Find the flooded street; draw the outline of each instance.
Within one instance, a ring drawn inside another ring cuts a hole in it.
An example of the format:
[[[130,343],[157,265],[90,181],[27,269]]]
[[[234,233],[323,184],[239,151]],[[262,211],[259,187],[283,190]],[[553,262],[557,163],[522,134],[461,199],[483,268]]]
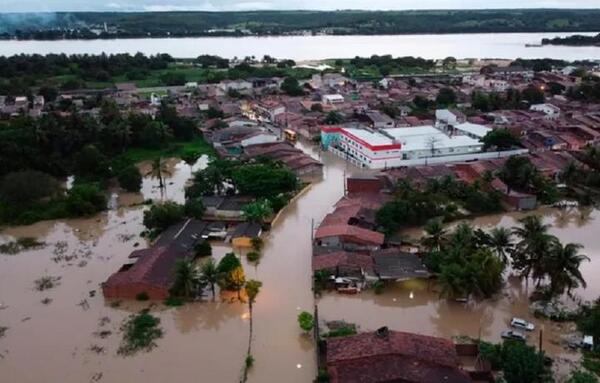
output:
[[[157,303],[151,309],[161,320],[164,335],[151,352],[124,358],[116,354],[121,338],[119,327],[126,316],[148,306],[149,302],[108,302],[103,299],[99,284],[124,263],[132,250],[148,246],[141,236],[144,199],[161,199],[157,180],[146,177],[140,194],[115,195],[115,208],[89,219],[41,222],[30,226],[10,228],[0,232],[0,244],[18,237],[33,236],[46,243],[47,247],[14,255],[0,255],[0,326],[10,327],[0,341],[0,380],[8,382],[169,382],[238,382],[248,341],[248,309],[246,304],[226,299],[193,303],[174,309]],[[248,264],[242,256],[247,279],[258,279],[264,283],[254,308],[254,331],[253,354],[255,363],[249,374],[249,382],[311,382],[315,374],[314,342],[301,334],[296,318],[300,310],[312,311],[314,302],[311,290],[311,224],[317,225],[343,194],[344,176],[358,171],[338,158],[299,144],[305,150],[325,163],[322,180],[317,181],[285,209],[266,238],[262,258],[257,266]],[[321,319],[344,319],[367,331],[387,324],[392,329],[442,336],[466,335],[496,341],[510,318],[515,315],[533,319],[528,312],[526,287],[517,280],[510,279],[503,296],[494,301],[466,305],[439,299],[432,286],[418,282],[400,284],[377,296],[369,291],[356,296],[327,294],[318,301]],[[600,243],[596,237],[600,230],[600,211],[585,213],[541,210],[547,222],[553,224],[551,232],[564,241],[582,243],[593,262],[584,263],[582,271],[590,286],[578,293],[586,299],[594,299],[600,294],[600,282],[594,278],[600,265]],[[163,198],[184,202],[183,187],[193,171],[206,165],[207,158],[202,158],[192,167],[179,160],[169,160],[172,175],[167,177],[167,190]],[[555,344],[562,330],[557,325],[534,320],[544,331],[544,348],[552,355],[576,359],[577,354],[567,352]],[[473,220],[475,225],[489,228],[500,225],[513,227],[520,214],[506,214]],[[44,275],[61,277],[59,285],[46,291],[35,291],[34,281]],[[216,260],[232,249],[225,245],[212,244]],[[46,298],[52,299],[50,303],[41,303]]]

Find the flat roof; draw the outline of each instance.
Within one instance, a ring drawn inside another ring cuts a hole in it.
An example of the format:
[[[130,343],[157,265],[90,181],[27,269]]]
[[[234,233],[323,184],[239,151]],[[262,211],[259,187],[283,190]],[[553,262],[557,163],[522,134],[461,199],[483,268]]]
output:
[[[385,131],[401,143],[403,151],[431,150],[431,141],[435,139],[435,147],[440,148],[453,148],[467,146],[473,146],[482,145],[478,140],[465,136],[449,136],[432,126],[418,126],[420,127],[395,128],[385,129]]]
[[[465,123],[459,124],[452,126],[455,128],[461,131],[466,132],[470,134],[472,134],[478,137],[483,137],[489,132],[493,130],[483,125],[482,125],[467,122]]]

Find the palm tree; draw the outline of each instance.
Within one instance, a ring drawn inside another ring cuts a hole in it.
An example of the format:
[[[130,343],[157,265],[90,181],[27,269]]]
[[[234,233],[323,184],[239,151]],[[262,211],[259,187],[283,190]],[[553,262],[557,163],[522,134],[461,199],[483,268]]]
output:
[[[216,296],[215,291],[215,286],[220,278],[220,274],[218,270],[217,265],[214,260],[211,258],[201,266],[200,272],[202,281],[210,286],[212,295],[212,299],[214,302]]]
[[[192,260],[188,258],[177,260],[175,265],[174,276],[174,281],[172,291],[175,295],[182,296],[186,298],[190,298],[198,285],[198,278],[197,271]]]
[[[255,280],[248,280],[245,284],[245,288],[246,294],[248,298],[249,312],[249,336],[247,353],[246,360],[251,356],[251,348],[253,332],[253,305],[259,292],[262,286],[262,282]],[[241,381],[246,383],[247,377],[248,368],[244,368],[243,376]]]
[[[159,187],[162,191],[165,187],[164,179],[164,175],[170,176],[172,174],[168,168],[166,161],[164,161],[162,157],[158,157],[153,160],[151,166],[151,170],[145,176],[150,176],[154,178],[158,178],[159,182]]]
[[[442,268],[437,281],[440,291],[440,295],[443,297],[455,299],[460,298],[467,298],[469,294],[469,288],[466,284],[463,271],[460,265],[453,263]]]
[[[442,246],[446,241],[446,230],[444,229],[442,220],[440,218],[436,218],[428,221],[425,226],[424,229],[427,235],[423,238],[422,237],[421,243],[425,246],[431,251],[436,250],[440,250]]]
[[[490,231],[489,236],[489,244],[490,248],[494,251],[497,257],[502,261],[504,265],[508,265],[508,255],[512,252],[513,248],[513,244],[511,239],[512,233],[510,229],[502,227],[496,227]]]
[[[579,253],[579,250],[583,247],[579,244],[569,243],[565,245],[557,241],[552,248],[545,262],[550,281],[550,294],[554,296],[563,294],[566,290],[569,295],[574,288],[581,286],[585,288],[587,285],[579,269],[582,262],[591,260],[587,256]]]
[[[545,270],[542,260],[548,253],[553,244],[557,241],[556,237],[547,233],[551,225],[544,224],[541,217],[536,215],[531,215],[518,220],[521,226],[513,228],[513,234],[520,239],[512,253],[513,268],[520,271],[520,276],[528,279],[530,275],[539,283],[545,277]]]

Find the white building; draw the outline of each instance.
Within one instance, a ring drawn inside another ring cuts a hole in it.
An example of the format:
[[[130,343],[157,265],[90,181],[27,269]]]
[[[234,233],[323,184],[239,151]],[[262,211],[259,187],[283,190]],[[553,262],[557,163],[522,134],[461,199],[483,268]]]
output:
[[[322,103],[327,105],[331,105],[340,104],[345,102],[345,100],[343,96],[339,94],[327,94],[322,96]]]
[[[560,116],[560,108],[559,108],[554,105],[546,103],[542,103],[544,104],[537,104],[531,105],[530,110],[540,112],[545,114],[545,119],[551,120],[555,120],[559,118]]]
[[[236,91],[242,93],[249,93],[253,90],[253,85],[251,82],[244,80],[226,80],[220,82],[218,86],[219,90],[220,90],[226,93],[230,91]]]
[[[351,128],[336,126],[322,128],[321,140],[324,148],[340,156],[358,167],[373,169],[381,169],[394,167],[422,165],[496,158],[526,153],[526,149],[500,152],[482,152],[483,144],[478,137],[486,134],[489,128],[473,124],[466,123],[453,126],[452,134],[432,126],[382,129],[377,130],[371,129]]]

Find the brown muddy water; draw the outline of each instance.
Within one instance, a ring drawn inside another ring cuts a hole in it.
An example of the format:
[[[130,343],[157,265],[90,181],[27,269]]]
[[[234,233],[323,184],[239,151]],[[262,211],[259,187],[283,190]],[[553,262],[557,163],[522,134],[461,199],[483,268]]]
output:
[[[5,382],[181,382],[238,382],[248,341],[248,306],[222,294],[214,304],[210,299],[176,308],[168,308],[158,303],[151,309],[161,320],[164,335],[151,352],[124,358],[115,354],[121,339],[119,328],[125,316],[151,305],[146,302],[122,302],[117,308],[103,299],[99,285],[125,262],[132,249],[148,246],[141,236],[144,205],[137,205],[148,198],[184,201],[183,187],[193,171],[206,165],[207,158],[202,158],[192,167],[176,159],[168,161],[172,175],[167,176],[167,191],[161,195],[157,179],[145,178],[141,194],[114,193],[110,210],[92,218],[42,222],[29,226],[8,228],[0,232],[0,243],[24,236],[33,236],[47,243],[47,247],[14,255],[0,255],[0,326],[10,327],[0,341],[0,381]],[[247,278],[262,280],[263,286],[254,308],[254,328],[253,353],[255,364],[249,375],[249,382],[310,382],[315,374],[314,343],[300,333],[296,320],[299,310],[312,311],[314,303],[311,291],[311,223],[318,224],[342,195],[344,175],[359,173],[337,158],[300,144],[304,150],[325,162],[324,176],[286,208],[266,238],[262,258],[257,266],[244,263]],[[528,318],[526,287],[512,278],[503,296],[495,301],[465,305],[440,300],[430,286],[420,283],[404,283],[377,295],[367,292],[357,296],[326,295],[318,301],[321,319],[345,319],[368,331],[385,324],[394,329],[442,336],[467,335],[496,341],[512,315]],[[583,271],[589,283],[588,289],[579,293],[590,300],[600,293],[600,283],[592,276],[600,264],[597,254],[600,243],[592,238],[600,229],[600,215],[596,210],[584,216],[547,210],[544,216],[560,239],[582,243],[593,262],[584,265]],[[574,359],[578,357],[553,344],[562,331],[553,324],[533,320],[545,330],[544,347],[554,355]],[[477,219],[474,224],[484,226],[513,225],[516,214]],[[59,286],[41,292],[34,289],[34,281],[44,275],[61,277]],[[214,243],[214,256],[218,259],[232,249],[224,244]],[[111,334],[103,338],[97,333],[109,330]],[[100,346],[101,352],[92,351],[91,346]],[[52,300],[48,305],[41,302],[46,297]]]

